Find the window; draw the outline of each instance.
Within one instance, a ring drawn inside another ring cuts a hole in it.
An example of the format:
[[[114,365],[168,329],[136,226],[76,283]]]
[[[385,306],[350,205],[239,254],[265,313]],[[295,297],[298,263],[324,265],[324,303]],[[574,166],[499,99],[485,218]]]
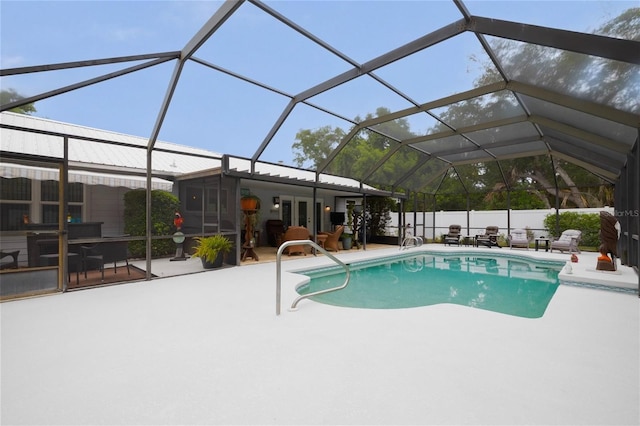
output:
[[[41,181],[41,201],[48,201],[59,202],[59,196],[58,181],[49,180],[45,181]],[[69,202],[82,203],[83,201],[83,183],[68,183],[68,194]]]
[[[42,223],[58,224],[58,203],[54,204],[42,204]],[[82,205],[73,205],[69,204],[69,213],[71,218],[71,222],[78,223],[82,221]]]
[[[3,200],[12,200],[31,201],[31,180],[27,178],[1,178],[1,193],[0,198]]]
[[[31,180],[26,178],[1,178],[0,197],[2,200],[0,212],[0,230],[5,231],[13,231],[22,229],[25,218],[30,216],[30,204],[32,195]]]
[[[202,187],[186,187],[186,210],[194,212],[202,212],[202,194],[203,190]]]
[[[40,182],[42,207],[42,223],[57,224],[59,219],[58,211],[59,201],[59,181],[48,180]],[[84,187],[82,183],[68,183],[68,196],[69,200],[68,213],[71,217],[72,222],[82,222],[82,208]]]
[[[12,231],[24,229],[25,220],[33,222],[34,216],[37,222],[49,224],[57,224],[59,217],[58,211],[59,207],[59,182],[54,180],[39,181],[23,178],[1,178],[0,195],[1,204],[0,231]],[[69,205],[68,212],[71,216],[72,222],[82,222],[84,195],[84,185],[80,183],[69,183],[68,187]]]
[[[5,231],[13,231],[23,229],[23,225],[24,217],[30,215],[30,205],[21,203],[7,203],[3,202],[0,206],[1,207],[0,214],[0,230]]]

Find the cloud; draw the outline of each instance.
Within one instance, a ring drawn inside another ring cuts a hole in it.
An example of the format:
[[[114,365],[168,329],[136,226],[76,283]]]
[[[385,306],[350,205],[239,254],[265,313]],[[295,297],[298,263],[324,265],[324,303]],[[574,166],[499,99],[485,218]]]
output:
[[[22,56],[2,56],[0,59],[0,67],[3,69],[16,67],[24,63],[24,57]]]
[[[114,28],[106,30],[101,32],[103,37],[109,41],[124,42],[133,41],[149,36],[150,32],[143,29],[139,27],[123,27],[119,28]]]

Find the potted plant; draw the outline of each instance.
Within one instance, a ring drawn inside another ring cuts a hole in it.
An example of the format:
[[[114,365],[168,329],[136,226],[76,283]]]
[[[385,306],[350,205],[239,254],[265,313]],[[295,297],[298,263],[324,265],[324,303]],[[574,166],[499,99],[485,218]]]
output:
[[[204,268],[206,269],[217,268],[223,265],[224,254],[228,253],[233,249],[233,244],[231,240],[225,236],[221,235],[212,235],[214,236],[202,237],[195,237],[195,250],[193,254],[194,257],[200,257]]]
[[[240,201],[241,205],[241,210],[246,211],[256,211],[260,209],[261,201],[259,197],[250,193],[249,195],[242,196]]]
[[[352,247],[352,238],[353,238],[352,234],[343,232],[340,237],[341,242],[342,240],[342,245],[344,250],[350,250]]]

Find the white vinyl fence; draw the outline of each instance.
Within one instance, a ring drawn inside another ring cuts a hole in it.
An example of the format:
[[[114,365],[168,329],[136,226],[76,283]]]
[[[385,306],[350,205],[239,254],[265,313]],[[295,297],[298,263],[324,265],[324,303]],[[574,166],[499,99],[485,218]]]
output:
[[[441,235],[447,233],[449,225],[458,224],[462,226],[462,234],[471,236],[483,233],[487,226],[499,226],[501,236],[505,236],[509,233],[508,220],[508,212],[504,210],[493,210],[489,211],[469,211],[467,216],[467,211],[447,211],[429,212],[405,213],[405,222],[412,234],[430,240],[434,238],[434,232],[436,238],[440,238]],[[547,209],[543,210],[510,210],[510,229],[527,228],[531,230],[536,237],[549,235],[549,231],[544,228],[544,220],[547,215],[556,213],[556,209]],[[609,207],[601,208],[561,209],[560,212],[571,212],[599,214],[600,211],[606,211],[614,215],[614,208]],[[391,221],[387,227],[387,235],[398,236],[398,213],[391,213]]]

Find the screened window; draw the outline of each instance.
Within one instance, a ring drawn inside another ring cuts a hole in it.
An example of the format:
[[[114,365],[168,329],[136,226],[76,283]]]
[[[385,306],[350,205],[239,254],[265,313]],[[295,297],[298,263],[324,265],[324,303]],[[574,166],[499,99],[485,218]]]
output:
[[[31,180],[27,178],[2,178],[0,182],[1,183],[0,196],[2,200],[0,214],[0,230],[5,231],[12,231],[22,229],[24,222],[30,215],[30,204],[24,201],[30,202],[32,198]]]
[[[0,198],[3,200],[10,200],[31,201],[31,180],[27,178],[2,178],[1,183],[1,194]]]
[[[41,194],[40,198],[42,202],[42,223],[57,224],[59,219],[59,215],[58,211],[59,207],[59,181],[48,180],[40,182]],[[82,209],[84,185],[81,183],[69,183],[68,190],[69,203],[67,215],[69,221],[76,223],[82,222]]]
[[[186,191],[187,191],[186,207],[187,211],[200,212],[202,211],[202,195],[203,191],[202,187],[187,187]]]
[[[57,224],[59,216],[58,211],[58,204],[42,204],[42,223]],[[69,212],[68,216],[68,220],[74,223],[78,223],[82,222],[82,205],[71,205],[71,203],[68,207]]]
[[[46,201],[59,202],[59,196],[58,181],[49,180],[41,182],[41,201],[46,202]],[[68,192],[69,202],[83,203],[83,183],[69,183],[68,188]]]
[[[22,203],[3,203],[0,205],[1,213],[0,221],[1,225],[0,229],[3,231],[15,231],[23,228],[24,218],[29,216],[30,210],[30,205]]]

